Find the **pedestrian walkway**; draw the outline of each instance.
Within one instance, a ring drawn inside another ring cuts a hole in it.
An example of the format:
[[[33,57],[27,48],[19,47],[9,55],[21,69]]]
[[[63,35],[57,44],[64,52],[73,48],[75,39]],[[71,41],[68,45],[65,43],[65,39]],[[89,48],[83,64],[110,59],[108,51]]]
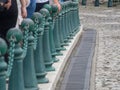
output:
[[[67,69],[63,79],[62,85],[60,86],[61,90],[120,90],[120,8],[116,7],[109,8],[105,5],[99,7],[95,7],[92,5],[87,5],[86,7],[84,6],[80,6],[80,16],[81,24],[83,25],[84,29],[85,30],[89,30],[93,29],[96,30],[96,34],[97,34],[96,38],[96,42],[93,49],[95,48],[94,56],[91,60],[89,63],[89,61],[85,61],[85,58],[81,57],[81,62],[79,61],[78,57],[73,57],[71,60],[70,64]],[[84,47],[82,50],[78,49],[77,51],[81,50],[80,51],[79,55],[82,55],[83,52],[85,56],[89,52],[84,52],[87,51],[83,49],[85,49]],[[84,66],[90,64],[92,61],[92,66],[87,69],[84,68],[87,66]],[[91,75],[91,78],[88,72],[90,71]],[[81,39],[80,44],[82,44],[82,40]],[[89,83],[84,83],[87,81]],[[86,46],[86,44],[82,45],[85,46]],[[84,87],[87,85],[87,88]],[[83,37],[84,39],[84,35],[83,33]],[[76,64],[74,63],[77,62]],[[84,61],[84,64],[81,63],[83,63]],[[76,73],[76,78],[75,76]],[[90,80],[90,84],[89,82]]]

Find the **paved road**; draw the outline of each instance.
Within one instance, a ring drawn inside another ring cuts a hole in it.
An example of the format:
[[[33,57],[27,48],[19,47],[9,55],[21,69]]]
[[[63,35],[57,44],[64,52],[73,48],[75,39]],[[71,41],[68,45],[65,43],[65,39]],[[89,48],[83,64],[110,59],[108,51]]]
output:
[[[86,7],[80,6],[80,14],[81,24],[83,24],[85,29],[87,28],[91,28],[97,30],[97,34],[96,51],[97,51],[96,54],[95,60],[93,66],[93,73],[92,86],[95,86],[90,90],[120,90],[120,9],[119,5],[117,8],[107,8],[107,5],[99,6],[101,7],[94,7],[90,5]]]

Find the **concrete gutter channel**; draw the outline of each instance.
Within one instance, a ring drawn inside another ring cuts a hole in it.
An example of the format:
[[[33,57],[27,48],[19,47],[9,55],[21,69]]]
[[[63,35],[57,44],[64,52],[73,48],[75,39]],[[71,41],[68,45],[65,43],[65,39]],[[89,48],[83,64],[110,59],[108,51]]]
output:
[[[65,71],[64,69],[63,71],[63,75],[61,75],[61,77],[58,84],[57,83],[56,90],[94,90],[94,84],[93,86],[94,79],[94,69],[96,69],[92,66],[94,66],[94,62],[93,57],[95,56],[94,53],[96,50],[95,45],[96,47],[96,37],[97,33],[96,30],[90,29],[86,29],[88,30],[83,30],[83,32],[82,36],[78,41],[78,42],[74,48],[74,49],[70,57],[69,58],[69,65],[66,65]],[[91,70],[92,68],[93,70]]]

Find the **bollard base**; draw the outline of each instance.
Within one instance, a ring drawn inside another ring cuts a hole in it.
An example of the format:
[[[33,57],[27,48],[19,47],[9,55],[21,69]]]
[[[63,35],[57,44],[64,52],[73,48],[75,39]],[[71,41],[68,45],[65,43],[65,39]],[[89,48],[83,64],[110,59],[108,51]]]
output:
[[[33,87],[29,88],[25,88],[24,90],[39,90],[39,88],[33,88],[35,87],[31,88]]]
[[[45,63],[46,71],[55,71],[55,68],[52,66],[53,62],[51,59],[52,62]]]
[[[54,56],[52,56],[53,62],[58,62],[60,60],[58,59]]]
[[[62,56],[64,54],[59,51],[61,50],[57,50],[57,52],[56,56]]]
[[[63,46],[61,46],[61,50],[64,51],[67,49]]]
[[[41,83],[48,83],[50,81],[45,77],[47,73],[45,72],[42,73],[38,73],[40,74],[37,73],[37,82],[40,84]]]
[[[65,43],[71,43],[71,39],[70,41],[69,37]]]
[[[55,71],[55,68],[51,66],[46,66],[46,71],[49,71],[47,72],[51,71]]]
[[[61,46],[69,46],[69,44],[67,43],[62,43]]]
[[[73,39],[73,36],[70,36],[69,39]]]
[[[37,77],[38,80],[37,80],[39,84],[46,83],[50,82],[49,81],[48,78],[42,77],[38,79]]]
[[[57,55],[57,54],[56,50],[55,52],[50,55],[55,56]]]

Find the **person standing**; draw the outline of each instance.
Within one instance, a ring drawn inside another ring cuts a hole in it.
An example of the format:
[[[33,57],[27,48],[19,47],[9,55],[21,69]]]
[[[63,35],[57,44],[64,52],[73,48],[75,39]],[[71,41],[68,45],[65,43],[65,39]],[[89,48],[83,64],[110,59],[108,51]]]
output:
[[[21,4],[19,0],[17,0],[18,10],[18,17],[16,27],[20,28],[18,27],[20,26],[23,19],[24,19],[21,14]],[[29,5],[30,3],[30,0],[25,0],[26,5],[26,9]],[[28,14],[27,13],[27,15],[28,15]]]
[[[61,10],[61,6],[59,2],[59,0],[52,0],[54,1],[50,0],[36,0],[36,7],[35,12],[37,12],[46,4],[56,4],[58,8],[59,12]]]
[[[3,37],[1,38],[6,39],[6,34],[9,29],[15,27],[16,25],[18,15],[18,11],[17,2],[16,0],[7,0],[7,1],[4,5],[4,10],[0,12],[0,37]],[[21,14],[24,19],[27,15],[26,6],[26,4],[24,0],[20,0],[21,2]]]

